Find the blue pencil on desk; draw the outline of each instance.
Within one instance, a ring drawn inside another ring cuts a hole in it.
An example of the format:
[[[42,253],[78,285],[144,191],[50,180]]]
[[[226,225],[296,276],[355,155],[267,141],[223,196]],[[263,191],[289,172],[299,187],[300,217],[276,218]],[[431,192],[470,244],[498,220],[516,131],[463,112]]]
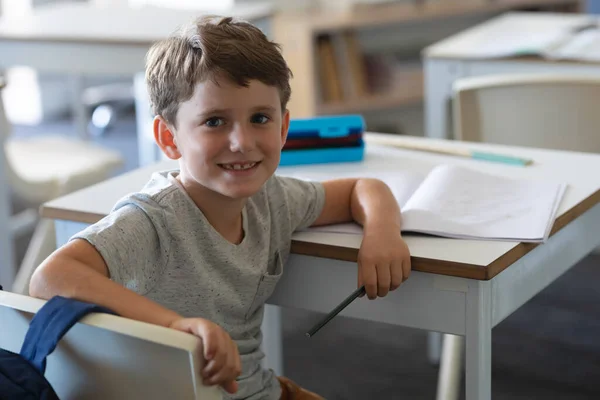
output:
[[[435,146],[428,144],[406,143],[393,140],[377,139],[373,141],[369,141],[369,143],[378,144],[411,150],[430,152],[448,155],[458,156],[478,160],[501,163],[519,166],[527,166],[533,164],[533,160],[524,158],[482,151],[477,151],[461,148],[452,148]]]

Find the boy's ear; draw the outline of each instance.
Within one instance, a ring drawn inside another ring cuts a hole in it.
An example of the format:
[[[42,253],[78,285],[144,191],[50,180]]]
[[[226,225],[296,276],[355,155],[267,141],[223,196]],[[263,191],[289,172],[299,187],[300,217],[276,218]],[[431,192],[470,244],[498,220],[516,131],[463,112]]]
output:
[[[176,160],[180,158],[181,154],[178,149],[175,137],[175,133],[163,117],[159,116],[155,116],[153,123],[153,127],[154,137],[156,142],[166,156],[171,159]]]
[[[281,129],[281,143],[282,149],[285,144],[287,139],[290,121],[290,113],[288,109],[286,109],[283,115]]]

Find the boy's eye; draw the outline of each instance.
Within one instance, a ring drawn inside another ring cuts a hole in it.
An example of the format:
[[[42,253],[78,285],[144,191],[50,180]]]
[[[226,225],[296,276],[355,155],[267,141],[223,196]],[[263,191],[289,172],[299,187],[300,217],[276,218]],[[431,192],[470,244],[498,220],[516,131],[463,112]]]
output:
[[[256,114],[252,116],[251,121],[252,123],[261,124],[266,124],[270,119],[269,117],[264,114]]]
[[[223,118],[214,117],[207,119],[203,124],[209,127],[218,127],[224,124]]]

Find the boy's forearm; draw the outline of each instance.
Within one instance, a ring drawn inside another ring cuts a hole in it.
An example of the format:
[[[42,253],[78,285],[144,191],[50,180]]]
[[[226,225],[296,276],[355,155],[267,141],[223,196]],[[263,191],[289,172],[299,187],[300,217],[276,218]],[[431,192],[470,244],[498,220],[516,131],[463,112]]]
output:
[[[79,261],[65,257],[56,258],[50,263],[42,264],[32,277],[30,285],[30,296],[48,299],[56,295],[75,299],[100,305],[112,310],[121,316],[132,319],[163,326],[170,326],[172,322],[180,318],[178,314],[126,288],[87,266]]]
[[[381,228],[387,226],[394,229],[399,232],[401,227],[401,213],[397,202],[388,186],[381,181],[374,179],[359,179],[354,186],[351,196],[351,211],[353,219],[360,224],[367,230],[371,227]]]

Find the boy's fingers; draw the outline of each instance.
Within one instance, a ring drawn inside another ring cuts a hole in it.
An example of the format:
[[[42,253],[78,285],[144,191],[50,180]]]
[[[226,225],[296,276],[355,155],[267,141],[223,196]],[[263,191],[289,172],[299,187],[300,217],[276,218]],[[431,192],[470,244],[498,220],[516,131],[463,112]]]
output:
[[[197,330],[197,335],[202,339],[203,343],[203,355],[205,360],[211,360],[214,356],[218,349],[218,337],[217,333],[206,324],[201,324]]]
[[[226,360],[223,366],[218,370],[209,379],[210,384],[221,384],[223,385],[236,380],[236,378],[241,374],[241,369],[238,365],[236,358],[239,358],[235,349],[235,344],[233,343],[228,347],[228,351],[226,353]]]
[[[220,349],[215,355],[212,360],[207,363],[203,371],[203,377],[211,377],[218,373],[226,365],[227,357],[227,352]]]
[[[241,359],[239,354],[239,350],[236,343],[234,343],[235,350],[234,355],[235,369],[237,373],[236,372],[236,377],[240,375],[242,371]]]
[[[241,374],[241,364],[237,347],[234,341],[228,337],[223,339],[223,343],[219,353],[207,368],[207,372],[209,372],[205,377],[205,384],[214,385],[221,385],[224,389],[230,393],[236,393],[238,386],[235,382],[236,378]]]
[[[369,299],[373,299],[377,297],[377,290],[378,292],[377,283],[377,274],[375,266],[367,264],[361,264],[361,271],[364,287],[365,285],[366,292]]]
[[[220,369],[216,374],[207,379],[209,384],[217,384],[222,385],[232,381],[236,381],[236,377],[231,366]]]
[[[385,297],[388,293],[391,285],[390,278],[391,273],[389,265],[383,264],[379,264],[376,266],[377,276],[377,295],[380,297]]]
[[[214,353],[212,359],[208,359],[202,372],[204,377],[208,377],[215,374],[225,363],[227,358],[227,350],[224,346],[225,344],[223,338],[217,334],[213,334],[212,337],[211,345],[214,350],[210,350]]]
[[[223,384],[222,386],[224,390],[231,394],[233,394],[237,392],[238,390],[238,383],[234,380],[235,381],[230,381]]]
[[[411,271],[411,262],[410,255],[405,258],[407,259],[402,263],[403,273],[403,281],[407,280],[410,275]]]
[[[403,281],[403,276],[404,276],[402,264],[402,263],[397,261],[392,264],[391,271],[391,275],[390,290],[394,290],[398,288],[401,284]]]
[[[357,276],[357,288],[359,288],[363,286],[363,281],[361,276],[361,272],[360,268],[359,268]],[[364,294],[360,294],[359,297],[364,297]]]
[[[232,370],[232,375],[234,379],[238,377],[241,373],[241,363],[237,346],[235,342],[231,339],[230,350],[228,353],[228,357],[227,364]]]

